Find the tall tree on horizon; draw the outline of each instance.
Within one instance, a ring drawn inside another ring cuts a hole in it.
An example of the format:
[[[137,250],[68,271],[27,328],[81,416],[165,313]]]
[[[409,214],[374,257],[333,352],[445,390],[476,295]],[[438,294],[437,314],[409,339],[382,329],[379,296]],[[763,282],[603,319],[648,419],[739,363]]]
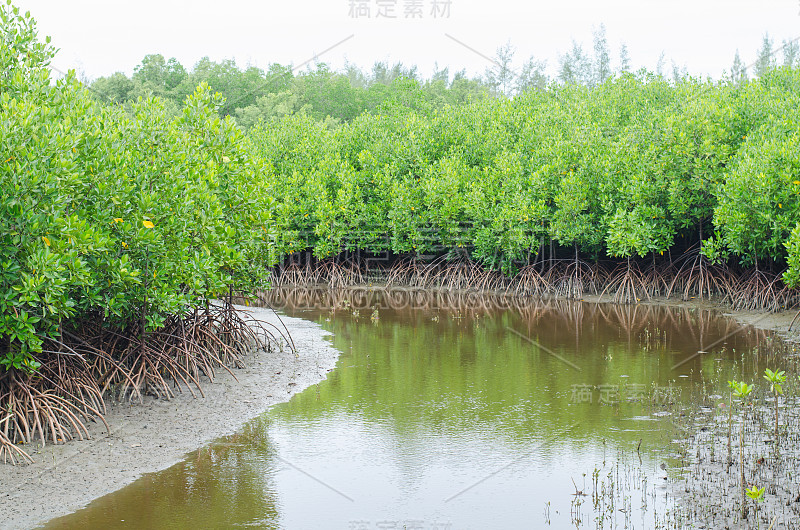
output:
[[[800,62],[800,43],[798,43],[798,38],[790,41],[784,40],[782,48],[783,54],[783,64],[786,66],[793,67]]]
[[[731,69],[731,81],[736,84],[740,84],[748,79],[747,71],[746,67],[740,57],[738,49],[737,49]]]
[[[593,32],[593,36],[594,62],[593,66],[594,74],[594,83],[599,85],[603,83],[612,76],[610,53],[606,36],[606,30],[605,25],[601,23],[598,29]]]
[[[352,87],[357,88],[366,88],[368,84],[367,76],[363,72],[358,66],[348,62],[345,63],[344,73],[348,78]]]
[[[513,95],[515,75],[511,65],[516,51],[509,41],[504,45],[498,48],[491,68],[487,68],[484,75],[486,83],[490,88],[492,95],[497,96],[503,95],[510,98]]]
[[[671,62],[672,68],[672,75],[673,81],[676,85],[684,78],[689,76],[688,68],[684,65],[683,67],[679,67],[674,60]]]
[[[449,87],[450,81],[449,66],[442,69],[439,68],[438,63],[435,62],[434,71],[430,79],[430,83],[435,83],[440,82],[444,83],[444,87]]]
[[[397,62],[390,66],[387,62],[376,61],[373,66],[371,75],[368,81],[368,85],[377,84],[389,85],[395,80],[399,78],[403,78],[419,80],[419,77],[416,66],[409,67],[405,67],[402,62]]]
[[[623,42],[620,47],[619,55],[620,63],[620,72],[629,72],[631,67],[631,62],[627,45]]]
[[[761,77],[770,69],[775,67],[775,60],[773,56],[773,42],[768,33],[763,36],[762,45],[758,53],[758,57],[754,65],[754,75],[757,77]]]
[[[581,45],[573,39],[572,44],[572,50],[561,56],[559,60],[560,64],[558,77],[561,82],[565,84],[580,84],[590,86],[593,80],[593,75],[591,59],[584,51]]]
[[[656,74],[661,77],[664,77],[665,73],[664,69],[665,67],[666,58],[665,51],[662,50],[656,65]]]
[[[531,89],[544,90],[549,83],[549,79],[545,71],[546,67],[546,61],[537,61],[532,55],[525,63],[516,79],[515,86],[516,93],[519,94]]]

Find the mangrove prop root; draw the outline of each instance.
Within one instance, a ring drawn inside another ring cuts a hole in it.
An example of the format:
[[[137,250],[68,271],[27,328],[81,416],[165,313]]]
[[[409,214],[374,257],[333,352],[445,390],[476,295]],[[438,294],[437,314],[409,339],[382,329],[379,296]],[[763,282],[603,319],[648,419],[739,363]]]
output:
[[[12,443],[10,439],[5,436],[1,431],[0,434],[0,457],[5,464],[9,463],[15,465],[19,463],[33,463],[34,461],[26,452]]]
[[[781,275],[755,269],[742,276],[729,296],[729,301],[736,310],[754,310],[774,312],[791,307],[797,304],[798,299],[796,290],[789,289],[782,284]]]
[[[637,266],[629,261],[628,263],[621,265],[612,272],[604,290],[601,292],[601,296],[607,292],[613,292],[613,301],[617,303],[628,304],[635,303],[645,298],[650,301],[650,295],[648,291],[645,287],[645,282],[643,277]]]
[[[244,357],[256,350],[272,351],[282,341],[291,342],[276,327],[273,331],[227,303],[209,305],[208,311],[195,311],[168,319],[160,330],[143,333],[135,324],[125,330],[104,328],[95,321],[83,322],[70,329],[64,329],[59,340],[49,340],[35,357],[41,365],[37,372],[30,374],[14,369],[2,372],[0,378],[0,461],[13,464],[32,462],[31,458],[19,445],[39,440],[56,444],[89,437],[88,422],[100,421],[106,425],[104,395],[113,387],[120,399],[139,400],[149,394],[161,399],[170,399],[185,388],[194,396],[204,395],[200,382],[203,375],[212,381],[218,368],[233,374],[231,368],[243,365]]]
[[[425,289],[444,289],[543,298],[552,296],[578,300],[586,294],[610,295],[614,302],[628,304],[658,296],[705,299],[715,298],[740,310],[776,311],[796,306],[800,301],[800,290],[787,288],[782,282],[781,274],[756,270],[738,273],[723,265],[712,264],[700,252],[699,245],[695,245],[674,261],[664,258],[659,262],[654,255],[648,260],[629,259],[611,265],[601,262],[590,264],[577,257],[541,260],[521,265],[515,274],[507,275],[472,261],[467,254],[444,255],[427,261],[415,256],[398,258],[389,265],[383,263],[372,266],[369,259],[332,258],[316,261],[309,257],[305,262],[292,258],[274,268],[271,275],[274,287],[318,285],[339,288],[381,283],[387,288],[402,287]]]
[[[682,300],[687,300],[693,297],[701,299],[710,299],[716,295],[728,300],[736,291],[736,277],[723,265],[711,265],[706,257],[699,253],[699,247],[695,246],[678,259],[675,264],[679,267],[668,287],[666,293],[668,299],[673,293],[680,294]]]

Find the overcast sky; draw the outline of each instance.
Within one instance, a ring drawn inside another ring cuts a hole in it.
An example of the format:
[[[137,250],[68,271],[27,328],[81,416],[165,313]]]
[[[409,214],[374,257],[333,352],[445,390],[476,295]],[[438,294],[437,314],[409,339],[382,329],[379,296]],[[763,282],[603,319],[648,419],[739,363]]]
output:
[[[203,55],[216,60],[234,58],[241,67],[248,64],[264,67],[274,62],[298,66],[316,57],[339,70],[347,61],[365,67],[378,60],[416,64],[425,76],[438,66],[449,66],[451,72],[464,68],[471,74],[481,74],[489,64],[483,56],[494,56],[498,47],[509,41],[516,48],[515,63],[519,64],[530,55],[546,61],[553,74],[559,57],[571,47],[572,38],[584,43],[585,50],[591,50],[592,30],[604,22],[615,63],[620,43],[626,42],[634,66],[654,69],[662,50],[666,56],[668,69],[672,60],[692,74],[717,77],[730,68],[737,47],[746,63],[753,61],[766,31],[779,47],[782,41],[800,38],[800,0],[552,0],[547,2],[498,0],[350,0],[245,1],[241,0],[176,2],[148,0],[125,2],[110,0],[15,0],[15,4],[31,12],[39,24],[40,35],[50,35],[60,51],[52,65],[63,70],[74,68],[91,78],[122,71],[130,74],[146,53],[157,53],[176,58],[189,69]]]

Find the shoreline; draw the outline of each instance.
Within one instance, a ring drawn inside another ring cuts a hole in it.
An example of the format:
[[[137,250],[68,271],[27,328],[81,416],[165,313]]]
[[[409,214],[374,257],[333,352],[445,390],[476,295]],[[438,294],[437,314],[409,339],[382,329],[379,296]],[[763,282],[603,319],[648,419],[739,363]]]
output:
[[[288,401],[292,396],[325,379],[337,362],[339,354],[325,337],[331,335],[314,322],[281,315],[280,319],[287,327],[297,348],[297,355],[289,351],[252,354],[245,359],[246,368],[232,370],[235,378],[223,369],[218,370],[213,383],[204,377],[201,384],[206,397],[195,397],[185,388],[170,401],[146,397],[144,403],[112,402],[106,398],[107,411],[105,418],[111,428],[108,433],[102,422],[88,423],[91,439],[58,445],[31,444],[24,447],[36,461],[29,465],[1,465],[0,512],[0,529],[35,528],[57,517],[76,512],[95,499],[128,485],[143,475],[165,469],[184,459],[187,454],[222,436],[236,432],[247,422],[276,404]],[[268,309],[240,307],[259,320],[282,327],[275,313]]]
[[[655,298],[648,301],[641,301],[638,305],[652,305],[670,307],[715,310],[722,316],[732,319],[744,325],[751,325],[759,329],[773,332],[786,342],[800,342],[800,316],[795,322],[791,332],[789,326],[797,313],[798,309],[786,309],[779,312],[773,312],[736,310],[731,307],[712,300],[688,300]],[[611,297],[607,295],[601,297],[594,295],[588,295],[580,301],[592,303],[612,303]]]
[[[290,352],[261,353],[247,357],[247,368],[233,370],[236,379],[224,370],[218,371],[214,382],[203,381],[204,397],[195,398],[185,389],[170,401],[146,398],[144,404],[107,401],[106,420],[112,429],[107,433],[102,422],[90,424],[91,439],[59,445],[49,444],[39,451],[35,445],[25,447],[35,460],[34,464],[23,466],[3,465],[3,486],[0,490],[0,511],[4,516],[0,528],[33,528],[83,508],[95,499],[124,487],[145,474],[163,470],[183,460],[187,454],[222,436],[236,432],[247,422],[276,404],[288,401],[292,396],[325,379],[336,363],[340,354],[326,338],[331,335],[312,321],[280,315],[297,346],[297,356]],[[788,327],[795,314],[793,310],[771,313],[740,311],[709,301],[652,299],[639,304],[714,310],[743,324],[774,332],[785,341],[800,342],[799,324],[789,333]],[[281,326],[275,313],[268,309],[240,306],[260,320]],[[610,302],[610,297],[586,296],[581,302],[592,303]]]
[[[712,310],[727,318],[731,318],[743,325],[751,325],[761,330],[773,332],[786,342],[800,343],[800,315],[796,320],[790,332],[789,327],[800,309],[800,307],[773,312],[753,310],[738,310],[717,300],[698,300],[693,297],[687,300],[657,296],[647,300],[642,300],[630,306],[652,306],[697,309]],[[514,294],[499,290],[454,289],[439,287],[420,287],[404,285],[389,285],[379,282],[363,284],[354,284],[336,288],[332,290],[372,291],[395,290],[413,293],[420,291],[428,293],[444,292],[450,294],[460,294],[470,296],[506,296],[522,298],[527,296]],[[561,301],[565,300],[595,304],[602,303],[614,304],[612,295],[585,294],[582,299],[569,299],[562,296],[554,296],[550,298],[528,297],[543,303],[553,300]],[[326,283],[316,284],[275,284],[276,289],[331,289]]]

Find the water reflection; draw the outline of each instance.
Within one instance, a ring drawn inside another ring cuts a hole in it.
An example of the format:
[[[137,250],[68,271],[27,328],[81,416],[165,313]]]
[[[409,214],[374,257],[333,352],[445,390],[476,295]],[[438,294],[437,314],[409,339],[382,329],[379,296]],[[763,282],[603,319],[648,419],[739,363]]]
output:
[[[407,290],[306,290],[295,288],[265,294],[265,303],[317,321],[333,332],[333,343],[344,355],[325,381],[264,414],[240,434],[203,449],[183,463],[97,501],[87,509],[52,523],[57,528],[127,525],[183,528],[249,526],[271,528],[478,528],[581,527],[666,527],[671,504],[663,489],[661,464],[679,457],[670,443],[676,432],[672,420],[683,404],[697,402],[722,389],[727,378],[760,372],[765,355],[751,355],[765,334],[699,309],[593,304]]]
[[[224,438],[191,454],[186,460],[161,472],[146,475],[116,494],[107,495],[93,502],[89,510],[81,510],[70,516],[52,521],[47,528],[228,528],[234,520],[238,526],[251,526],[259,528],[281,528],[280,517],[271,463],[275,457],[275,447],[269,442],[267,417],[260,417],[247,424],[241,432]]]

